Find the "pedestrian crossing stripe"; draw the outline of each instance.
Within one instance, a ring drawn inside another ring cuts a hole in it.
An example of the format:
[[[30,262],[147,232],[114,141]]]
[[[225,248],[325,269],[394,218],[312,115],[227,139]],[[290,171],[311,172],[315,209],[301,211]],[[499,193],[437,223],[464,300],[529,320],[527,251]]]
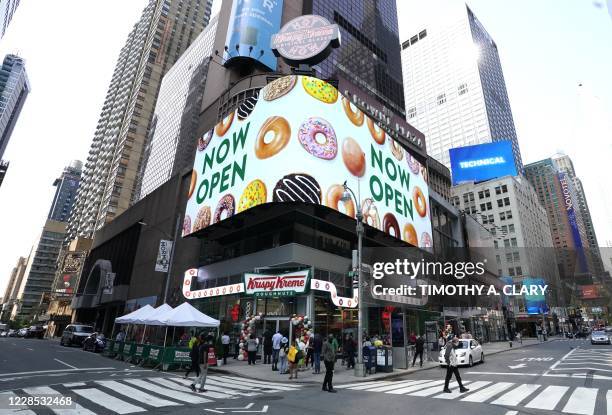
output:
[[[45,414],[51,412],[57,415],[94,415],[102,409],[106,412],[110,411],[121,415],[146,412],[159,408],[169,408],[188,405],[215,403],[244,396],[254,396],[270,393],[299,390],[302,386],[298,384],[285,384],[247,379],[230,376],[215,376],[207,376],[206,386],[207,392],[194,393],[188,389],[193,380],[180,377],[156,377],[120,379],[66,383],[48,386],[26,388],[0,392],[0,400],[4,402],[25,394],[33,396],[47,395],[72,396],[74,405],[68,408],[52,407],[21,407],[0,410],[0,414],[23,415],[38,415],[40,410]]]
[[[444,379],[431,379],[429,380],[417,380],[378,382],[368,382],[354,383],[336,386],[337,389],[353,390],[361,392],[368,392],[421,397],[431,397],[435,399],[453,400],[463,402],[480,403],[529,409],[547,410],[556,414],[599,415],[595,414],[598,396],[602,396],[605,401],[605,410],[601,415],[612,414],[612,390],[601,390],[597,388],[560,386],[555,385],[545,386],[538,384],[522,384],[509,382],[467,381],[462,382],[470,390],[460,394],[458,384],[453,380],[449,385],[451,393],[443,393]]]

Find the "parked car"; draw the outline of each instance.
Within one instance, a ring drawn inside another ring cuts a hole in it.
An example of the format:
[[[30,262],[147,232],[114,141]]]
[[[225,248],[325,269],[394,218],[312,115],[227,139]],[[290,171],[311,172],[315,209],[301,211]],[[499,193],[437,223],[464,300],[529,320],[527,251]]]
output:
[[[17,335],[17,331],[13,329],[9,329],[7,333],[7,337],[16,337]]]
[[[591,334],[591,343],[592,345],[597,344],[606,344],[610,346],[611,342],[610,338],[605,331],[593,331]]]
[[[8,333],[8,331],[4,331],[0,332],[0,337],[7,337]]]
[[[17,331],[17,337],[25,337],[27,335],[28,329],[29,328],[22,328]]]
[[[484,363],[485,359],[484,353],[480,344],[476,339],[460,339],[458,346],[454,351],[459,365],[466,365],[473,366],[473,364],[477,362]],[[446,366],[445,356],[446,348],[445,346],[440,352],[439,357],[439,364],[442,366]]]
[[[63,330],[62,336],[60,340],[60,344],[64,346],[70,346],[76,344],[82,346],[84,340],[90,336],[94,331],[92,326],[79,324],[70,324]]]
[[[91,351],[95,353],[98,353],[103,351],[106,345],[106,337],[102,334],[94,333],[88,337],[83,341],[83,345],[82,347],[84,351]]]
[[[27,331],[24,337],[29,338],[37,338],[41,339],[44,337],[45,329],[41,326],[31,326]]]

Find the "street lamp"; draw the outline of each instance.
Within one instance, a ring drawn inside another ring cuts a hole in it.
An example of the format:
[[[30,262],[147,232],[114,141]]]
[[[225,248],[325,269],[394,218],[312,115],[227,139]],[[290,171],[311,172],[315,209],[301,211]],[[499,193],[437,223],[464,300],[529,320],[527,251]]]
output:
[[[163,300],[162,304],[167,303],[167,296],[168,292],[169,284],[171,277],[173,258],[177,237],[178,230],[178,226],[180,217],[177,217],[177,223],[174,237],[170,236],[168,233],[154,225],[149,225],[143,221],[139,221],[138,224],[144,226],[148,226],[156,230],[172,241],[172,246],[170,250],[170,255],[169,259],[168,270],[166,274],[166,278],[164,292]]]
[[[362,258],[362,240],[364,232],[363,217],[360,200],[348,186],[346,181],[343,183],[344,191],[341,199],[344,203],[354,198],[356,206],[356,230],[358,239],[357,252],[358,298],[358,348],[358,355],[357,362],[355,366],[355,376],[364,377],[365,373],[363,361],[363,315],[362,300],[363,302],[362,289],[362,272],[361,268]]]

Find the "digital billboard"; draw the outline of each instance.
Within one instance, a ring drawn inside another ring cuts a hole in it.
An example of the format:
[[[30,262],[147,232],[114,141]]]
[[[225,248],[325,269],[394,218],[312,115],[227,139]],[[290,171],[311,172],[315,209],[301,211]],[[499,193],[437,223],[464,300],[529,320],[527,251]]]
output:
[[[356,218],[356,204],[351,200],[341,200],[345,181],[360,199],[364,220],[367,224],[416,246],[427,248],[432,246],[432,230],[430,218],[426,168],[367,116],[344,97],[331,84],[312,77],[292,75],[275,80],[262,89],[255,104],[251,101],[247,110],[242,106],[218,123],[214,129],[199,138],[184,222],[183,235],[185,236],[263,203],[301,202],[325,205],[351,217]]]
[[[224,56],[226,66],[240,60],[249,59],[260,62],[273,71],[277,70],[277,59],[272,52],[271,45],[272,36],[280,30],[281,19],[283,6],[283,0],[233,0],[232,8],[227,32],[225,45],[227,49]]]
[[[561,189],[563,200],[563,205],[565,208],[568,220],[568,223],[570,227],[574,244],[578,257],[578,267],[581,272],[587,272],[587,263],[582,241],[582,240],[578,226],[577,219],[569,183],[567,175],[563,172],[558,172],[558,178]]]
[[[496,142],[463,147],[453,148],[449,149],[453,185],[471,181],[478,182],[509,175],[514,176],[518,174],[514,160],[511,141],[498,141]]]
[[[546,303],[546,299],[544,294],[524,294],[525,304],[526,310],[528,314],[548,314],[548,307]],[[543,286],[547,283],[541,278],[525,278],[523,281],[523,287],[538,286]]]
[[[596,299],[600,297],[598,287],[597,285],[582,285],[584,286],[579,286],[579,290],[581,291],[581,298],[584,299]]]

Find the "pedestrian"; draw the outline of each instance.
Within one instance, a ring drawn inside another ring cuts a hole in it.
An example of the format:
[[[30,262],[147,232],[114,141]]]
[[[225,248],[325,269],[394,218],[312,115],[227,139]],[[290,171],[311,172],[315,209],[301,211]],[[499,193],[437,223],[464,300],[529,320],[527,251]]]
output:
[[[247,344],[248,364],[251,365],[251,364],[255,365],[257,349],[258,347],[258,342],[254,334],[251,334],[248,340],[247,339]]]
[[[208,364],[208,354],[209,350],[212,346],[213,341],[213,337],[209,335],[205,340],[201,336],[201,343],[198,347],[198,366],[200,372],[198,376],[190,386],[193,392],[197,391],[195,386],[199,384],[198,392],[206,392],[205,385],[207,376]]]
[[[239,354],[240,354],[240,337],[238,336],[236,336],[234,346],[234,354],[233,359],[235,360],[237,359]]]
[[[328,338],[328,341],[323,343],[322,349],[322,353],[326,371],[323,383],[322,390],[327,392],[334,393],[338,392],[333,388],[332,382],[333,378],[334,365],[336,357],[335,350],[333,346],[333,342],[335,339],[331,333]]]
[[[222,346],[223,360],[223,364],[226,365],[227,363],[227,357],[229,353],[230,343],[230,338],[227,332],[224,332],[224,333],[221,339]]]
[[[415,345],[416,341],[416,336],[414,332],[411,332],[409,336],[408,341],[410,345]]]
[[[124,330],[122,329],[121,328],[117,334],[116,338],[116,342],[121,343],[125,341],[125,339],[126,335]]]
[[[443,331],[440,335],[440,336],[438,339],[438,350],[441,351],[444,347],[446,343],[446,341],[445,336]]]
[[[344,350],[346,358],[347,365],[347,369],[350,369],[355,367],[355,353],[356,345],[354,339],[353,340],[352,334],[349,334],[347,339],[345,342]]]
[[[298,352],[302,352],[298,355],[300,355],[300,357],[297,362],[298,364],[298,369],[299,371],[304,370],[304,362],[306,354],[306,344],[304,341],[303,337],[300,337],[297,341],[298,348]]]
[[[272,336],[272,371],[278,371],[278,367],[279,355],[281,348],[281,342],[283,337],[278,330],[277,330],[275,334]]]
[[[453,337],[451,341],[447,343],[445,353],[445,359],[447,366],[447,370],[445,380],[445,384],[443,392],[448,393],[452,393],[449,387],[449,383],[452,376],[454,374],[460,389],[461,394],[470,390],[464,387],[459,373],[457,357],[456,358],[455,349],[458,347],[459,341],[458,337]]]
[[[305,368],[308,369],[308,366],[313,367],[314,363],[314,340],[313,336],[309,336],[306,346]]]
[[[300,351],[299,347],[299,343],[298,339],[295,339],[294,342],[289,349],[287,356],[288,361],[289,365],[289,372],[290,376],[289,379],[298,378],[298,365],[300,360],[303,356],[303,352]]]
[[[283,336],[280,342],[281,344],[279,352],[280,367],[279,371],[280,375],[287,374],[288,370],[288,359],[289,345],[288,340],[287,338]]]
[[[272,337],[271,333],[267,330],[264,332],[263,339],[263,352],[264,356],[263,363],[266,364],[271,364],[272,362],[273,347],[272,342]]]
[[[423,365],[423,358],[424,346],[425,342],[422,336],[420,335],[416,337],[415,346],[415,353],[413,358],[412,367],[414,367],[417,357],[417,355],[420,359],[420,367],[424,366]]]
[[[517,331],[516,335],[516,339],[522,346],[522,338],[521,331]]]
[[[333,334],[330,334],[332,340],[331,343],[333,348],[334,354],[334,363],[338,352],[339,346],[337,339],[335,338]]]
[[[366,347],[371,347],[372,345],[372,343],[370,337],[365,337],[364,343],[363,346]]]
[[[319,333],[315,333],[313,337],[313,351],[314,369],[313,374],[320,374],[320,364],[322,348],[323,340]]]
[[[197,379],[200,375],[199,360],[199,345],[203,343],[198,339],[192,346],[189,353],[191,361],[191,366],[187,370],[184,377],[188,378],[191,371],[195,372]]]

